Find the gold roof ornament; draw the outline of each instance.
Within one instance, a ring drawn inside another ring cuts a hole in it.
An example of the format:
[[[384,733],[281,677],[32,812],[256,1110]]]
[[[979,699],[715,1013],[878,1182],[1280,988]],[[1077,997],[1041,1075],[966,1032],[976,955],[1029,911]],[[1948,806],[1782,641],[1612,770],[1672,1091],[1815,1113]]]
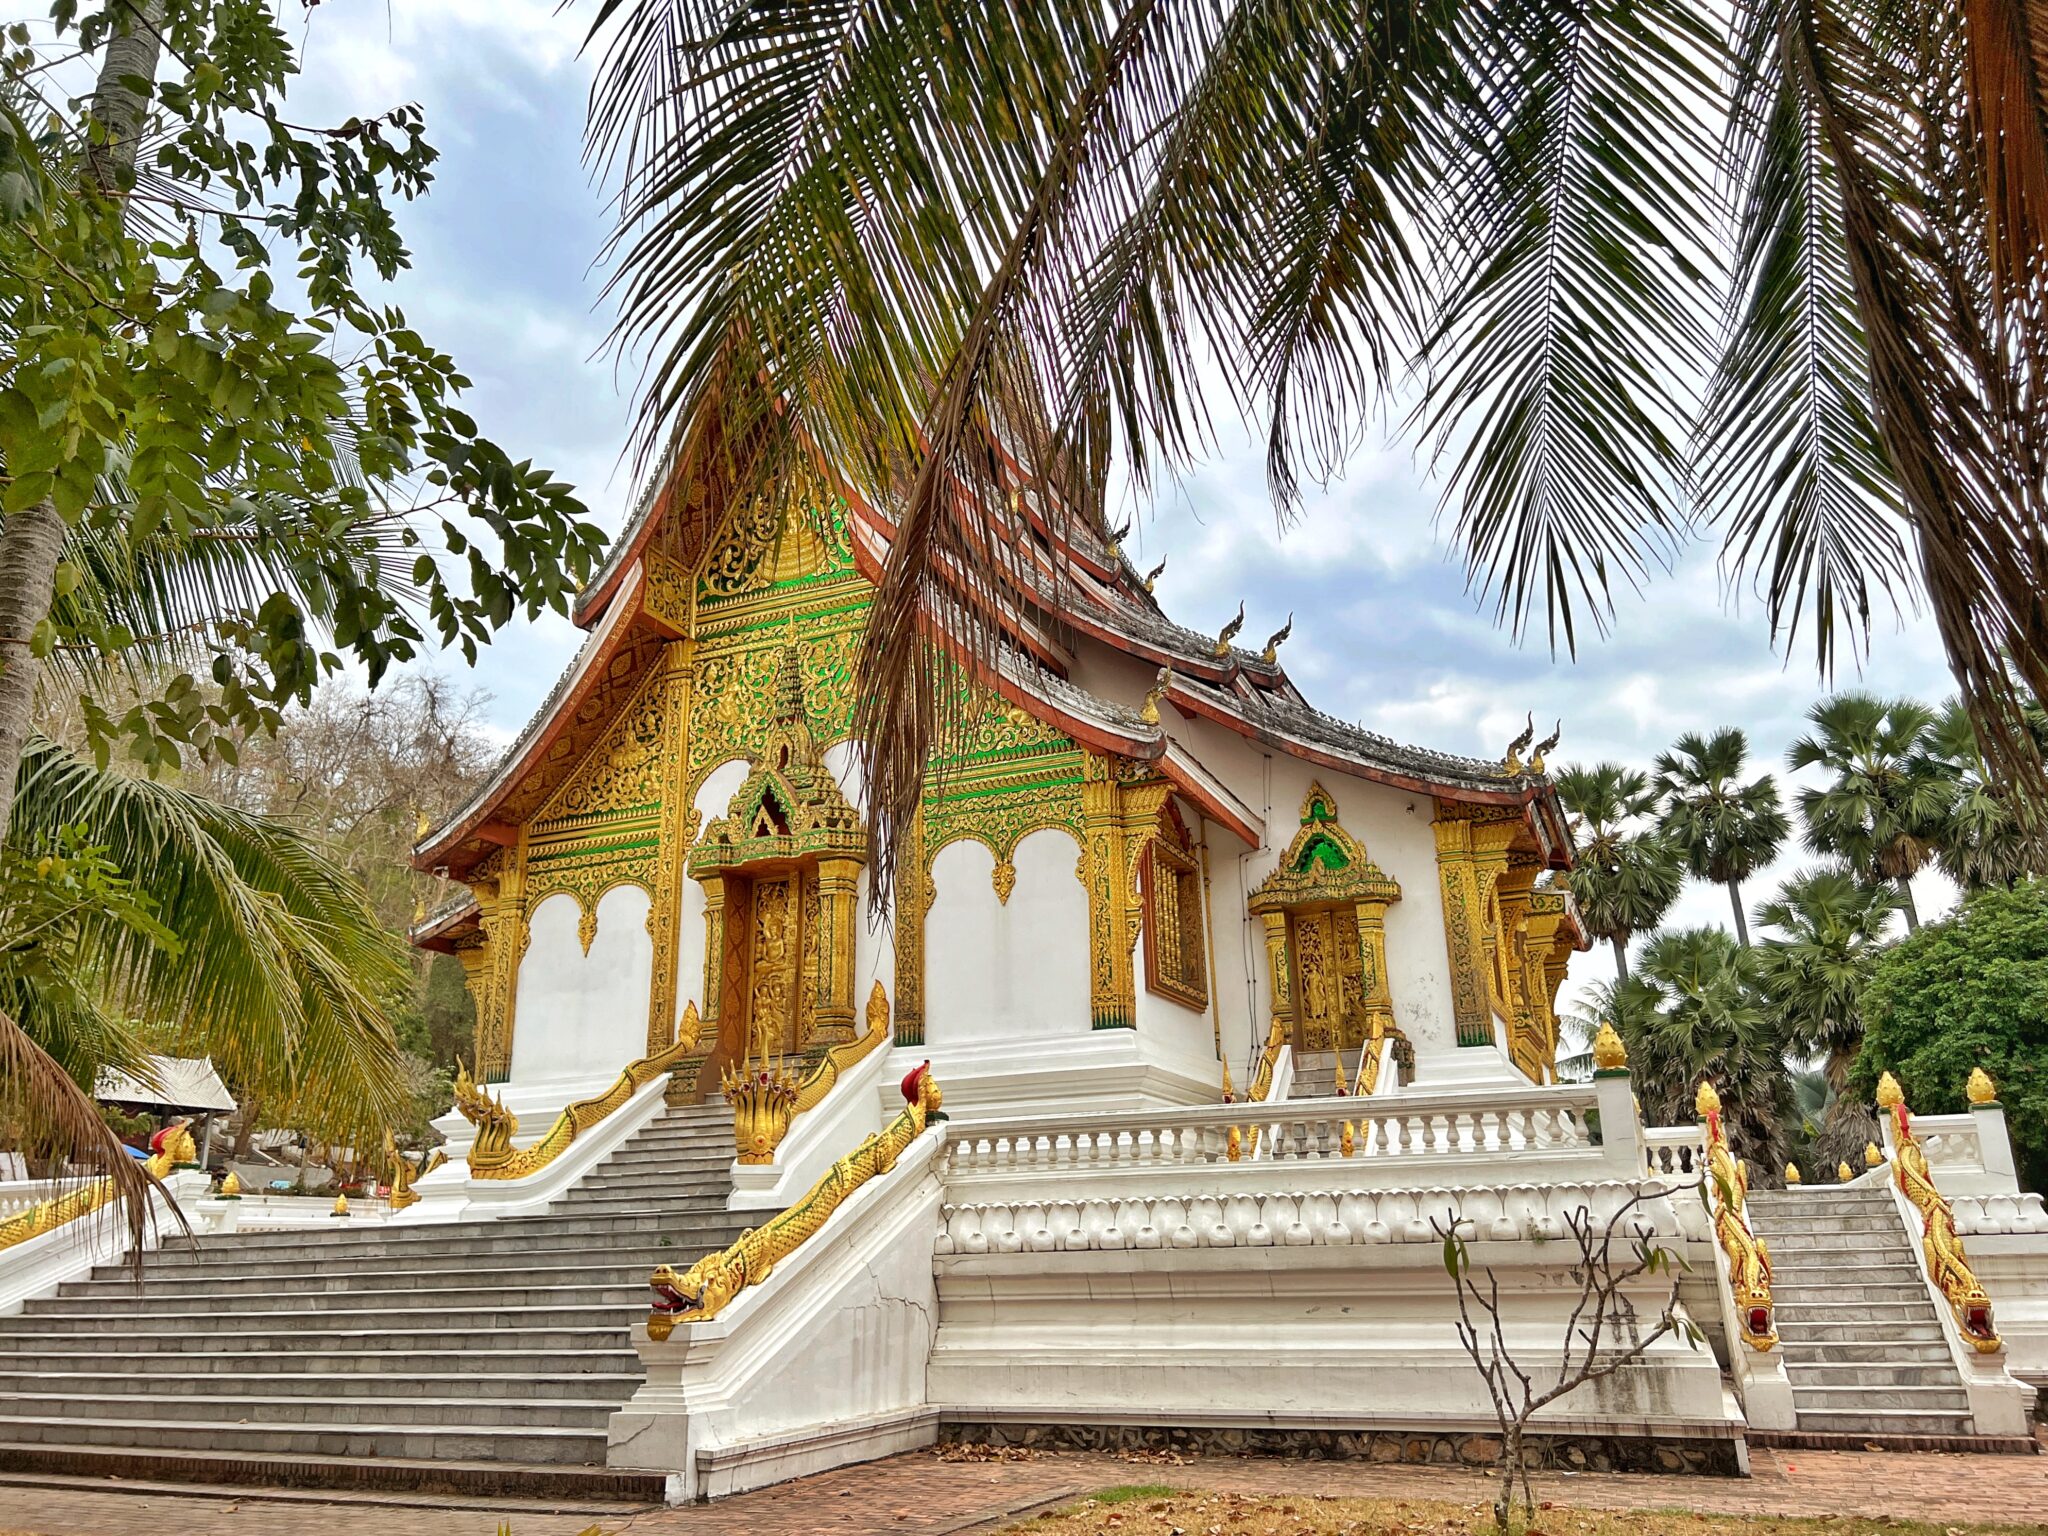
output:
[[[1972,1069],[1966,1085],[1966,1097],[1973,1106],[1997,1103],[1995,1083],[1980,1065]]]
[[[1166,567],[1167,563],[1166,559],[1162,558],[1153,569],[1144,576],[1142,586],[1147,593],[1153,592],[1157,581]]]
[[[237,1174],[231,1167],[223,1178],[219,1192],[223,1198],[234,1199],[241,1197],[243,1190],[242,1182]]]
[[[1875,1142],[1867,1142],[1864,1157],[1866,1166],[1873,1168],[1881,1166],[1884,1160],[1883,1155],[1878,1146]]]
[[[1268,665],[1276,665],[1278,647],[1285,642],[1291,634],[1295,615],[1291,611],[1286,621],[1280,629],[1269,636],[1261,652],[1261,660]]]
[[[1905,1099],[1900,1085],[1891,1072],[1885,1071],[1881,1076],[1876,1095],[1877,1106],[1884,1109],[1891,1109],[1904,1103]]]
[[[1147,725],[1159,725],[1161,718],[1159,706],[1171,683],[1173,674],[1171,667],[1161,666],[1153,686],[1148,692],[1140,710],[1140,717]]]
[[[1121,558],[1121,540],[1129,534],[1134,521],[1127,517],[1119,527],[1109,532],[1106,553],[1107,557],[1113,561]]]
[[[1788,1162],[1785,1169],[1785,1181],[1788,1186],[1799,1186],[1802,1182],[1802,1177],[1797,1164]]]
[[[424,809],[417,811],[415,842],[424,842],[432,826],[431,819]]]
[[[1844,1160],[1838,1164],[1838,1181],[1845,1183],[1849,1182],[1855,1177],[1848,1161]]]
[[[1236,616],[1223,627],[1214,642],[1213,655],[1220,658],[1230,655],[1232,641],[1241,630],[1245,621],[1245,603],[1241,600]]]
[[[338,1193],[336,1197],[331,1215],[338,1218],[345,1218],[350,1216],[349,1204],[345,1193]]]
[[[1503,760],[1503,775],[1510,777],[1519,776],[1524,770],[1522,753],[1534,739],[1533,710],[1527,714],[1525,729],[1510,742]]]
[[[1696,1094],[1695,1103],[1696,1112],[1703,1117],[1719,1112],[1722,1106],[1718,1094],[1710,1081],[1703,1079]]]
[[[1535,745],[1527,766],[1527,771],[1535,776],[1545,773],[1546,755],[1558,745],[1561,738],[1562,724],[1560,718],[1555,722],[1553,731],[1549,736]]]
[[[1603,1020],[1592,1044],[1592,1052],[1596,1067],[1602,1071],[1621,1070],[1627,1068],[1628,1058],[1625,1044],[1614,1029],[1611,1020]]]

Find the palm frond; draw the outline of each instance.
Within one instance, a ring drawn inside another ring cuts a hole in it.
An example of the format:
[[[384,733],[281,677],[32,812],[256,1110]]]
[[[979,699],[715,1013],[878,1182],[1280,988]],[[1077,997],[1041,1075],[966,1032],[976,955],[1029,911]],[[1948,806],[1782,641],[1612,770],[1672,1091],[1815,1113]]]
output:
[[[406,959],[396,940],[381,927],[358,886],[296,833],[167,785],[109,774],[47,740],[32,737],[16,792],[13,833],[26,846],[64,826],[85,825],[114,852],[127,876],[154,899],[154,917],[178,939],[170,946],[110,919],[84,923],[79,947],[104,977],[111,1003],[143,1021],[165,1050],[208,1055],[239,1090],[260,1094],[314,1129],[349,1136],[391,1123],[402,1109],[400,1057],[383,1004],[407,981]]]
[[[1445,494],[1477,585],[1492,597],[1496,618],[1519,635],[1541,609],[1552,646],[1574,651],[1581,612],[1604,627],[1616,583],[1635,585],[1685,537],[1683,443],[1707,340],[1698,318],[1714,260],[1695,233],[1713,150],[1702,134],[1713,103],[1711,68],[1721,42],[1685,0],[1512,0],[1504,6],[1468,9],[1460,19],[1476,101],[1463,127],[1471,150],[1434,233],[1450,254],[1421,422],[1451,458]]]

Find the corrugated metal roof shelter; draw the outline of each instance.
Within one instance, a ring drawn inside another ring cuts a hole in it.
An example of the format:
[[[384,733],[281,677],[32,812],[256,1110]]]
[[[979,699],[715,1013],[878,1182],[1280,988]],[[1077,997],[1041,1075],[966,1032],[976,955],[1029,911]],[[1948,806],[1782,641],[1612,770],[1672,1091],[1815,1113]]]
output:
[[[208,1058],[179,1058],[152,1055],[147,1078],[104,1069],[95,1089],[95,1098],[133,1110],[193,1114],[230,1113],[238,1107]]]

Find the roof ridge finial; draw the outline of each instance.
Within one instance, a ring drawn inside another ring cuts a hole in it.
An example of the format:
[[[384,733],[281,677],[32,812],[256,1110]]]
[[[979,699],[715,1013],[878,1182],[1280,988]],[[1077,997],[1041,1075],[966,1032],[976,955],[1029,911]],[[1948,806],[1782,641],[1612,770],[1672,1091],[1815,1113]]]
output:
[[[1527,716],[1525,729],[1510,742],[1503,763],[1502,773],[1508,777],[1517,777],[1525,770],[1521,754],[1530,744],[1534,737],[1533,710]]]
[[[1167,559],[1163,557],[1143,579],[1143,589],[1148,593],[1152,593],[1158,579],[1165,569],[1167,564]]]
[[[1267,665],[1277,665],[1277,648],[1289,638],[1293,627],[1294,615],[1290,610],[1286,621],[1280,629],[1268,637],[1261,654],[1261,660]]]
[[[1245,621],[1245,602],[1241,600],[1236,616],[1219,632],[1214,644],[1213,655],[1219,658],[1227,657],[1230,653],[1231,643],[1242,628]]]

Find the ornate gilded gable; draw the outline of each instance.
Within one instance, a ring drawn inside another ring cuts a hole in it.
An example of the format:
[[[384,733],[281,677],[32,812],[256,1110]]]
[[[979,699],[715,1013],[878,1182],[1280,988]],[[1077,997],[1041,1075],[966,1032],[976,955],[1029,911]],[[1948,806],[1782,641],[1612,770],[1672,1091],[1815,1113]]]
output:
[[[1335,800],[1318,781],[1311,785],[1301,807],[1299,828],[1274,871],[1252,893],[1247,908],[1254,913],[1324,903],[1356,903],[1362,901],[1391,901],[1400,898],[1399,885],[1373,863],[1360,843],[1341,825]]]
[[[712,822],[688,860],[692,876],[759,863],[815,856],[865,858],[865,841],[859,817],[822,760],[805,704],[802,656],[793,643],[778,654],[774,687],[775,713],[761,748],[748,756],[752,770],[728,804],[726,815]]]

